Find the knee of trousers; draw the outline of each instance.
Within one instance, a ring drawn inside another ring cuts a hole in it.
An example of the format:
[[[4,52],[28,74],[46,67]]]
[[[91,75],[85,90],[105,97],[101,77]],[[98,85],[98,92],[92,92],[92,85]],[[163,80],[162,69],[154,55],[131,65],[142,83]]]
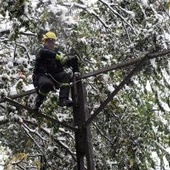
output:
[[[39,90],[40,92],[46,94],[44,93],[48,93],[53,90],[54,90],[54,84],[50,81],[45,81],[39,85]]]

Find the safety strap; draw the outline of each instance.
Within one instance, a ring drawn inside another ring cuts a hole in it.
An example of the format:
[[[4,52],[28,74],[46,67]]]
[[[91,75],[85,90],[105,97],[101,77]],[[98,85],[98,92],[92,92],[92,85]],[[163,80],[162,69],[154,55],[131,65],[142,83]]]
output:
[[[62,83],[61,82],[60,87],[70,86],[70,84],[68,83]]]
[[[56,80],[51,74],[47,74],[46,72],[47,77],[48,76],[56,83],[61,87],[66,86],[70,86],[70,83],[61,83]]]
[[[51,74],[47,73],[44,73],[48,76],[56,83],[60,86],[61,83],[56,80]]]

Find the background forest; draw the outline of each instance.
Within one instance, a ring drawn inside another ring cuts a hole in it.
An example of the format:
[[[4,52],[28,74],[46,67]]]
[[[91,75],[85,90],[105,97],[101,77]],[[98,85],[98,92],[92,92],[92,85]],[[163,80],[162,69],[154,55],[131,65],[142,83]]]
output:
[[[58,38],[56,46],[67,56],[77,56],[79,60],[81,75],[106,67],[112,66],[122,62],[144,56],[149,53],[157,52],[169,49],[170,41],[170,1],[166,0],[71,0],[8,0],[0,1],[0,91],[1,99],[6,96],[23,93],[23,92],[34,88],[32,84],[32,73],[34,65],[36,51],[41,43],[41,37],[45,32],[50,30],[55,32]],[[94,158],[96,170],[170,170],[170,81],[170,66],[169,55],[149,60],[142,68],[113,99],[111,103],[98,115],[91,125],[92,140],[93,146]],[[76,169],[75,141],[73,132],[46,119],[40,118],[38,119],[24,109],[19,109],[6,102],[0,102],[0,145],[10,149],[7,153],[9,157],[5,165],[5,169],[42,169],[43,165],[48,170],[61,170]],[[131,66],[115,70],[82,80],[86,84],[88,107],[91,115],[95,110],[119,84],[134,66]],[[42,112],[54,118],[69,124],[73,122],[72,108],[64,109],[57,106],[56,101],[58,97],[58,92],[55,93],[51,92],[41,108]],[[16,99],[17,101],[32,108],[36,94],[31,95]]]

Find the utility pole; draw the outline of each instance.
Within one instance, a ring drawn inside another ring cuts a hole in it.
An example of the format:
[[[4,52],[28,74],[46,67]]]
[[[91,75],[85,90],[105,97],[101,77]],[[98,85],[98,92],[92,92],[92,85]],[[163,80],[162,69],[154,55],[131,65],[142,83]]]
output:
[[[77,159],[77,170],[85,170],[85,168],[87,164],[87,169],[89,170],[93,170],[95,169],[94,167],[92,143],[91,138],[90,125],[85,127],[83,127],[84,123],[88,120],[90,116],[87,104],[86,93],[85,86],[79,78],[79,76],[78,74],[74,74],[73,79],[72,96],[74,103],[73,109],[74,123],[75,129],[76,127],[75,134],[76,151]],[[86,159],[87,163],[86,165],[85,162],[85,157]]]

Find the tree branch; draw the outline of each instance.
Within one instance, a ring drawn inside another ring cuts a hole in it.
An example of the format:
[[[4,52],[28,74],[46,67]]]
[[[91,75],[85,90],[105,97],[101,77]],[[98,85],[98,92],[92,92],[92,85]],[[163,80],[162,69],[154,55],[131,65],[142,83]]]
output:
[[[132,29],[135,34],[136,34],[136,32],[132,25],[126,21],[127,20],[116,11],[111,7],[111,5],[102,0],[98,0],[105,5],[116,15],[124,22]]]
[[[64,127],[74,131],[76,130],[76,128],[65,123],[61,122],[56,119],[46,115],[47,114],[44,114],[40,112],[35,111],[30,108],[27,106],[21,104],[13,100],[8,97],[5,97],[4,100],[9,102],[13,105],[19,108],[21,108],[25,109],[31,113],[34,113],[35,115],[35,116],[44,118],[58,124],[59,125],[63,126]]]
[[[140,70],[142,66],[147,60],[161,56],[165,55],[169,53],[170,53],[170,50],[166,50],[168,51],[154,53],[152,54],[146,54],[143,58],[142,57],[140,61],[132,70],[121,82],[115,89],[108,97],[105,101],[101,102],[101,104],[94,112],[91,117],[87,120],[83,126],[83,128],[87,127],[97,116],[101,111],[102,110],[106,107],[108,103],[112,101],[114,96],[119,92],[132,77],[136,72]]]
[[[52,137],[53,140],[60,146],[66,150],[72,157],[74,161],[76,161],[75,154],[64,144],[55,138],[54,137],[53,135],[51,136],[51,134],[50,134],[44,129],[43,128],[44,133],[48,134],[47,135]]]
[[[31,89],[33,90],[29,90],[21,93],[19,94],[11,95],[7,96],[12,99],[15,99],[25,96],[35,93],[37,91],[35,89]],[[6,101],[6,99],[5,98],[1,98],[0,101],[0,103],[2,103]]]
[[[18,43],[17,42],[17,46],[19,46],[23,48],[26,52],[29,60],[30,60],[30,55],[26,47],[24,46],[26,45],[22,45]]]
[[[62,5],[66,6],[73,7],[73,6],[84,10],[86,11],[91,15],[97,18],[97,21],[98,19],[107,30],[109,27],[101,18],[101,17],[97,15],[94,11],[89,9],[90,8],[85,5],[76,3],[70,3],[72,4],[68,3],[63,3]]]
[[[25,132],[27,136],[31,139],[38,148],[43,155],[45,156],[45,154],[42,150],[40,146],[31,134],[30,135],[29,129],[25,128],[24,124],[21,124],[21,126]],[[20,122],[19,121],[19,123],[20,123]]]
[[[58,140],[45,129],[41,127],[38,128],[43,131],[43,132],[54,140],[58,145],[66,150],[72,157],[74,161],[76,161],[75,154],[65,145]],[[28,123],[34,126],[38,126],[38,124],[37,123],[26,120],[22,120],[26,123]]]
[[[142,57],[138,57],[138,58],[133,59],[123,62],[117,64],[109,67],[105,67],[102,69],[98,70],[88,73],[86,73],[80,76],[79,79],[84,79],[89,77],[94,76],[105,73],[109,71],[110,71],[123,68],[125,67],[139,63],[142,59]],[[149,59],[151,59],[166,55],[170,53],[170,49],[166,50],[165,50],[154,53],[148,54],[150,57]]]
[[[7,119],[3,119],[5,120],[0,120],[0,125],[3,125],[9,122],[9,120]]]

